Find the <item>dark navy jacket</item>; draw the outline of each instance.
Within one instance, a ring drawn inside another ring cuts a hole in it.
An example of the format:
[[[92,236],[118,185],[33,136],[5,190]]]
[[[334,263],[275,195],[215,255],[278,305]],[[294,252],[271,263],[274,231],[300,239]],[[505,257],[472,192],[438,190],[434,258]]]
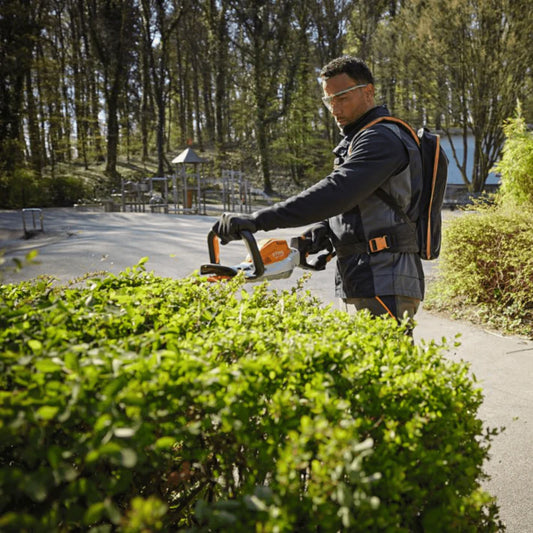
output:
[[[394,210],[375,194],[376,189],[381,188],[392,195],[411,220],[415,221],[418,217],[418,204],[422,185],[420,153],[414,141],[407,132],[395,125],[380,123],[364,129],[366,125],[381,116],[390,115],[384,105],[372,109],[356,122],[343,128],[344,138],[334,150],[335,157],[334,170],[325,178],[297,195],[275,205],[258,211],[254,215],[258,228],[267,231],[271,229],[303,226],[319,222],[327,227],[334,246],[344,252],[337,258],[336,295],[343,298],[401,295],[422,299],[424,292],[424,278],[420,257],[415,253],[381,251],[373,254],[354,250],[350,253],[350,243],[365,242],[379,233],[380,229],[403,224]]]

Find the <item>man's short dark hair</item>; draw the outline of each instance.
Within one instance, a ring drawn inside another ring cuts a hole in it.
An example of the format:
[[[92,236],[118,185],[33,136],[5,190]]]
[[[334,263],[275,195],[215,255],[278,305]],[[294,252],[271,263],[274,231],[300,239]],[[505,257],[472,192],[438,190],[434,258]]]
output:
[[[359,83],[369,83],[374,84],[373,76],[367,65],[359,58],[351,56],[341,56],[331,61],[323,67],[320,73],[320,77],[326,80],[340,74],[344,73],[350,76],[355,81]]]

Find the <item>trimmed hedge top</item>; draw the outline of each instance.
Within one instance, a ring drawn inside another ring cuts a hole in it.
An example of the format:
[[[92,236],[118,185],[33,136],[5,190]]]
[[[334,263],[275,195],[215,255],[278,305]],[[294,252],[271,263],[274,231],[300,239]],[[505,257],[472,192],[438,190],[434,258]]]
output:
[[[352,316],[325,308],[299,286],[292,291],[272,291],[263,283],[247,293],[240,279],[213,285],[193,276],[182,280],[163,279],[145,272],[141,264],[118,275],[88,279],[85,287],[55,287],[50,280],[1,286],[0,321],[1,366],[0,397],[0,529],[4,531],[70,531],[76,529],[99,531],[289,531],[495,531],[501,529],[497,506],[480,487],[491,434],[484,433],[477,413],[483,394],[468,375],[468,367],[443,359],[441,344],[415,346],[392,319],[372,319],[365,313]]]

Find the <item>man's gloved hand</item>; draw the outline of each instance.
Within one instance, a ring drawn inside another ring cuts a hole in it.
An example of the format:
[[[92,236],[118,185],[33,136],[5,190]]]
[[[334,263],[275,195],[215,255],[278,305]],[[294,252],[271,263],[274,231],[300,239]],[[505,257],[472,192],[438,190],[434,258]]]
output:
[[[253,215],[224,213],[212,228],[213,232],[220,238],[222,244],[226,244],[231,241],[241,239],[240,232],[244,230],[254,233],[259,229]]]
[[[307,253],[314,254],[319,252],[324,249],[331,250],[333,249],[329,236],[329,230],[327,226],[323,224],[317,224],[304,233],[302,236],[305,242],[304,246]]]

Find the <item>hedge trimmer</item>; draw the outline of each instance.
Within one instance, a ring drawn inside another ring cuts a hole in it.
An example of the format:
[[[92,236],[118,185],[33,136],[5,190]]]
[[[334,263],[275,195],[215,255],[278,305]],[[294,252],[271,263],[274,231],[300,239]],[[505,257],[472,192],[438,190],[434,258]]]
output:
[[[215,233],[211,229],[207,238],[210,262],[201,266],[200,274],[207,277],[211,282],[231,278],[243,271],[246,281],[252,282],[266,280],[284,279],[290,277],[295,267],[311,270],[324,270],[327,264],[335,255],[332,245],[320,252],[309,262],[309,244],[304,238],[298,237],[292,238],[289,245],[285,239],[265,239],[257,242],[252,233],[248,231],[242,231],[240,235],[248,250],[248,256],[240,263],[233,266],[220,265],[220,242]]]

